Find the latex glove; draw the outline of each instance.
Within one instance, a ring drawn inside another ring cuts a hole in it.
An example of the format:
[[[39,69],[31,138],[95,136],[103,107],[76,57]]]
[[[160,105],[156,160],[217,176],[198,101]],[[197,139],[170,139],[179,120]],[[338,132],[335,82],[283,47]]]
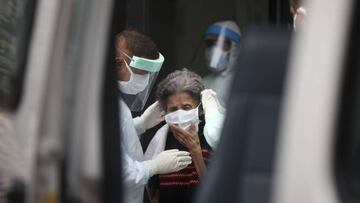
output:
[[[219,100],[215,92],[211,89],[206,89],[201,92],[201,98],[202,104],[205,114],[210,111],[216,110],[220,112],[221,113],[225,113],[225,108],[221,105]]]
[[[204,109],[205,117],[204,135],[209,145],[214,149],[215,149],[220,138],[223,124],[225,117],[226,112],[225,108],[221,106],[220,102],[216,95],[216,94],[213,90],[209,89],[204,89],[201,93],[202,98],[201,98],[203,109]]]
[[[160,105],[158,101],[156,101],[146,109],[142,115],[133,119],[136,130],[139,135],[143,133],[147,130],[157,125],[164,120],[164,118],[165,112],[161,110],[161,109]]]
[[[149,168],[150,177],[157,174],[165,174],[178,171],[188,166],[192,162],[191,159],[190,153],[185,151],[180,151],[177,149],[171,149],[173,150],[168,150],[164,151],[159,154],[154,158],[151,160],[145,161]]]
[[[294,29],[296,33],[303,25],[306,17],[307,12],[305,8],[303,7],[299,7],[296,11],[296,12],[293,19],[294,22],[293,23]]]

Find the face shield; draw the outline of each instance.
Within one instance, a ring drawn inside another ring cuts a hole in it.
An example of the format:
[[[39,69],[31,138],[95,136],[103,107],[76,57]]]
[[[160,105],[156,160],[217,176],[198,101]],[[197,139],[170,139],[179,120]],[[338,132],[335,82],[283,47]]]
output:
[[[158,75],[164,60],[163,54],[159,53],[159,58],[153,60],[140,57],[136,56],[131,57],[123,51],[117,47],[118,54],[121,54],[130,60],[130,63],[128,63],[124,60],[125,65],[130,74],[130,78],[128,81],[124,81],[118,80],[118,87],[123,99],[130,109],[132,111],[141,111],[145,105],[145,104]]]
[[[237,50],[234,50],[240,42],[240,32],[236,24],[230,21],[224,21],[226,22],[217,23],[209,26],[206,32],[205,41],[205,52],[206,64],[209,70],[212,72],[218,73],[223,71],[230,67],[233,60],[235,58],[234,55]]]

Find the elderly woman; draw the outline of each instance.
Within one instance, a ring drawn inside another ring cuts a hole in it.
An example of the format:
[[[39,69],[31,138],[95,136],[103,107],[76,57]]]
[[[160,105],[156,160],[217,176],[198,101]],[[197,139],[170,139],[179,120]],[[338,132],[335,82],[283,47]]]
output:
[[[212,112],[208,108],[218,110],[220,106],[216,107],[219,103],[214,92],[210,90],[204,90],[204,86],[201,77],[185,68],[183,70],[174,72],[170,74],[158,85],[157,96],[160,106],[164,110],[166,125],[159,129],[150,143],[145,154],[145,158],[149,159],[164,150],[176,149],[183,150],[190,152],[193,163],[184,169],[174,173],[159,175],[156,180],[151,181],[151,188],[156,189],[160,202],[190,202],[193,196],[194,191],[199,182],[199,180],[206,172],[207,161],[211,154],[213,146],[208,143],[216,143],[219,136],[213,133],[221,134],[213,130],[208,130],[212,133],[204,133],[204,126],[206,126],[206,116],[201,101],[205,102],[208,109],[209,114],[218,118],[223,117],[221,112]]]

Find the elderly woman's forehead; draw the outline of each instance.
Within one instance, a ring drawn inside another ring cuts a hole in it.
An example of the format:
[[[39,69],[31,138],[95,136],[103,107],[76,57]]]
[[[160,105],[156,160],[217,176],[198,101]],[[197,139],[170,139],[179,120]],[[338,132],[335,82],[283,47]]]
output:
[[[176,91],[173,95],[181,95],[182,97],[191,98],[196,98],[194,94],[186,90],[180,90]]]
[[[191,94],[190,92],[186,91],[177,91],[172,94],[168,96],[167,103],[168,104],[172,104],[177,103],[179,104],[183,102],[190,102],[196,104],[198,101],[198,99],[200,95],[201,94],[197,95]]]

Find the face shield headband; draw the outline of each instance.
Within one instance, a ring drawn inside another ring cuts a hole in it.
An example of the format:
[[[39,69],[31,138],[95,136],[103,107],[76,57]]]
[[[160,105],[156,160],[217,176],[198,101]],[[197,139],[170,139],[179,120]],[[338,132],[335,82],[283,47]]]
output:
[[[146,71],[151,72],[159,72],[161,68],[164,61],[164,59],[163,55],[159,52],[159,58],[157,59],[151,60],[153,59],[148,59],[136,56],[131,57],[119,48],[116,48],[117,51],[122,54],[126,57],[131,61],[129,64],[130,67],[135,68]]]
[[[227,38],[228,38],[236,43],[240,43],[240,38],[241,38],[240,34],[239,34],[234,31],[223,26],[216,25],[213,25],[209,26],[206,32],[206,35],[222,35]]]

